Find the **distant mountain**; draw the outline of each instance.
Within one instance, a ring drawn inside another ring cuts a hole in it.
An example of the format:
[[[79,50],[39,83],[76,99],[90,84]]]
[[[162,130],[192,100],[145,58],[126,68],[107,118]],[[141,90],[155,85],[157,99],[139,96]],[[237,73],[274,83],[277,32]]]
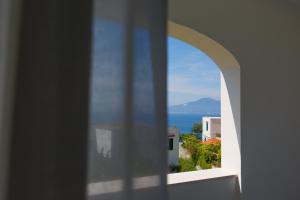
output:
[[[201,98],[201,99],[183,104],[171,106],[168,107],[168,113],[181,114],[192,114],[211,115],[220,115],[220,102],[219,100],[215,100],[211,98]]]

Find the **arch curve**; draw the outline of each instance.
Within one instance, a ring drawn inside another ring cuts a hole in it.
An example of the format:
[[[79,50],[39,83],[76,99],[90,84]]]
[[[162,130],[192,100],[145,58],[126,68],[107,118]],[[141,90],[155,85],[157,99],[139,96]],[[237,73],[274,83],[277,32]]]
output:
[[[221,147],[222,155],[222,167],[223,169],[232,171],[238,175],[241,184],[241,155],[240,150],[241,146],[240,117],[240,65],[233,55],[219,43],[205,35],[198,32],[188,27],[169,21],[168,24],[168,35],[174,37],[191,45],[197,48],[203,52],[213,60],[217,64],[220,69],[221,73],[221,125],[222,143]]]
[[[209,56],[220,68],[221,70],[226,69],[234,68],[236,69],[240,69],[240,66],[238,62],[232,54],[225,48],[220,44],[207,36],[196,31],[190,28],[176,23],[171,21],[168,21],[168,35],[172,36],[185,42],[199,49]]]

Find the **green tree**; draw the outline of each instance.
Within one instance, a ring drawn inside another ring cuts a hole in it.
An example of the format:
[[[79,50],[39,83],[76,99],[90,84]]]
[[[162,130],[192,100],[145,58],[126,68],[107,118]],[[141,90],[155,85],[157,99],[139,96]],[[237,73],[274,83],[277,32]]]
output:
[[[195,164],[192,159],[184,159],[180,158],[179,160],[180,166],[180,172],[184,172],[197,170],[196,169]]]
[[[211,166],[215,166],[220,167],[221,165],[221,143],[215,143],[213,144],[204,144],[201,146],[198,160],[197,164],[203,169],[209,169],[213,167]]]
[[[212,168],[212,164],[207,161],[205,157],[206,156],[200,156],[198,161],[198,165],[203,169],[211,169]]]
[[[192,128],[192,132],[195,133],[201,133],[202,131],[202,123],[194,123],[193,127]]]
[[[183,142],[182,147],[186,149],[187,149],[188,153],[189,152],[194,163],[196,165],[198,160],[199,154],[200,152],[201,154],[201,146],[202,146],[201,142],[195,135],[191,134],[186,134],[182,136],[182,140]]]
[[[203,169],[211,169],[213,165],[214,166],[219,167],[221,166],[221,142],[213,143],[209,143],[209,144],[201,142],[195,135],[191,134],[184,134],[186,135],[181,135],[182,145],[182,147],[186,149],[190,153],[191,157],[190,159],[181,159],[180,162],[180,167],[179,171],[190,171],[195,170],[197,165],[198,165]]]
[[[197,153],[197,145],[201,143],[200,142],[195,135],[191,134],[186,134],[182,136],[182,142],[183,140],[182,147],[186,149],[187,149],[187,150],[190,154],[192,158],[196,158],[195,157]]]

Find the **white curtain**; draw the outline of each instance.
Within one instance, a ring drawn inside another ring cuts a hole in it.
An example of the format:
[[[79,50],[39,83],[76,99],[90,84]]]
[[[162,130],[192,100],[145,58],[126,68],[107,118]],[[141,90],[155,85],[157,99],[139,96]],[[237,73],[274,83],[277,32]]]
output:
[[[94,0],[94,7],[91,80],[89,150],[88,177],[88,199],[141,200],[166,200],[167,148],[166,115],[166,2],[162,0]]]

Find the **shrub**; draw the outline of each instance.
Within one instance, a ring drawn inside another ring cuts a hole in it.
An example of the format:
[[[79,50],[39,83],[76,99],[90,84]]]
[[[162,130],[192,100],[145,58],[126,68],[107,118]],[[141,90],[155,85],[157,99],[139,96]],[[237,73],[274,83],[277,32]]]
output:
[[[181,167],[180,171],[190,171],[195,170],[197,165],[198,165],[203,169],[211,169],[213,165],[214,166],[220,167],[221,165],[221,144],[220,142],[207,144],[201,142],[195,135],[191,134],[186,134],[181,136],[181,139],[183,143],[182,146],[184,148],[190,153],[191,157],[191,158],[186,160],[182,159],[180,161],[180,167]]]
[[[202,123],[196,123],[193,125],[192,132],[195,133],[201,133],[202,131]]]
[[[176,173],[181,171],[181,166],[179,165],[170,165],[169,168],[169,172],[172,173]]]
[[[213,165],[219,167],[221,166],[221,145],[220,143],[217,143],[213,144],[203,144],[201,147],[197,164],[203,169],[208,169],[212,168]]]
[[[182,135],[182,143],[183,141],[182,147],[183,147],[188,150],[191,155],[193,156],[193,155],[197,150],[197,144],[201,143],[200,142],[195,135],[191,134],[184,134],[186,135]]]
[[[197,170],[196,169],[195,164],[192,159],[182,159],[181,157],[179,161],[180,165],[180,172],[184,172]]]
[[[206,158],[204,156],[200,156],[200,157],[198,161],[198,165],[203,169],[211,169],[212,168],[212,164],[206,160]]]

